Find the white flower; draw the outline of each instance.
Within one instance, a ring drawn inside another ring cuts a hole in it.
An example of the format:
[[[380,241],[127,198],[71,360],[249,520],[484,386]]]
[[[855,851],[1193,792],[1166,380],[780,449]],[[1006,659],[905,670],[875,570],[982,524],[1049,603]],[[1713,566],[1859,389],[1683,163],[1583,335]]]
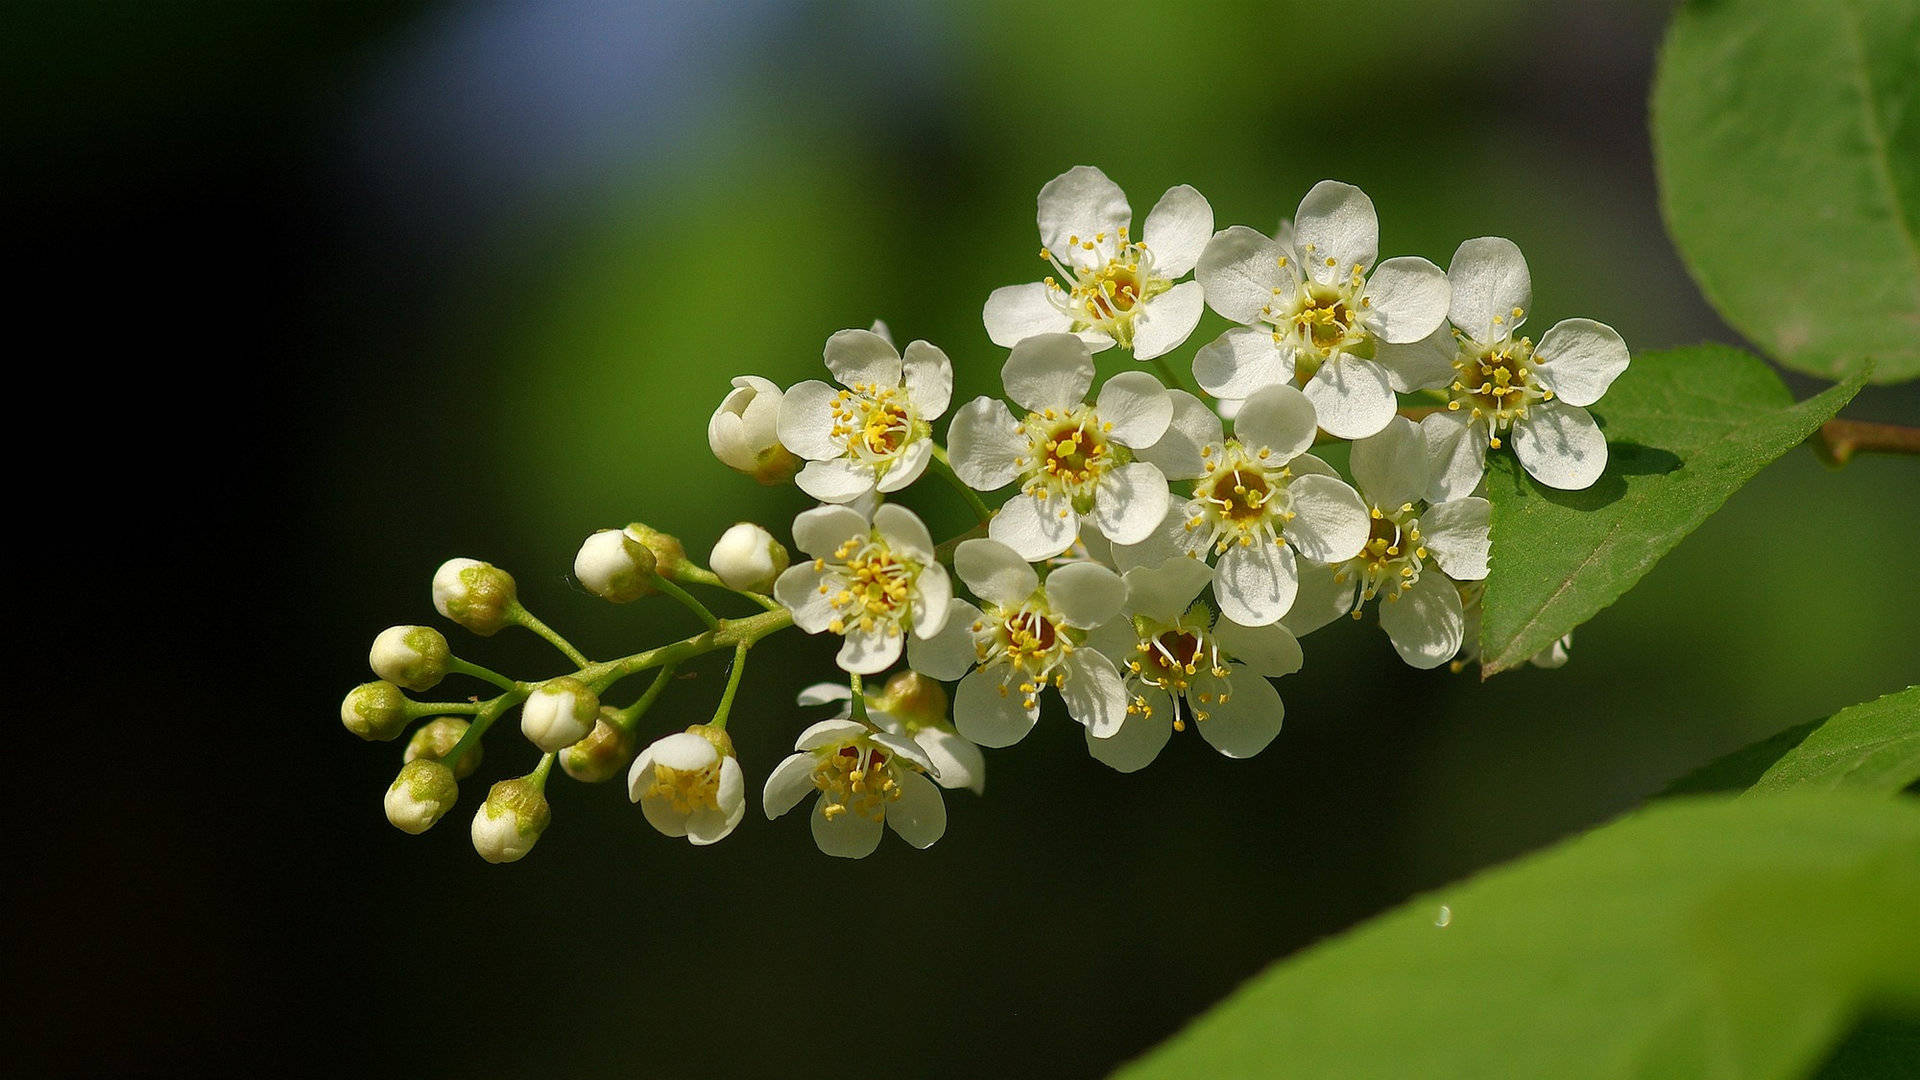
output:
[[[557,752],[587,736],[593,729],[599,715],[599,701],[593,690],[584,683],[572,677],[560,677],[549,680],[535,688],[522,706],[521,728],[524,735],[543,751]]]
[[[1278,624],[1252,628],[1216,618],[1213,610],[1197,598],[1213,578],[1207,565],[1194,559],[1174,558],[1156,567],[1137,567],[1126,572],[1125,617],[1095,630],[1089,640],[1110,655],[1124,658],[1129,703],[1120,729],[1108,739],[1087,738],[1091,755],[1120,771],[1133,772],[1151,763],[1176,730],[1184,730],[1189,716],[1208,743],[1227,757],[1248,758],[1266,747],[1279,732],[1285,710],[1279,695],[1268,679],[1296,672],[1303,662],[1300,647],[1292,634]]]
[[[743,522],[730,527],[716,543],[710,554],[709,566],[727,587],[738,590],[765,592],[789,565],[789,553],[767,530],[756,524]]]
[[[1422,427],[1398,416],[1383,432],[1354,444],[1351,461],[1354,476],[1369,506],[1370,534],[1358,555],[1332,565],[1303,563],[1299,597],[1285,622],[1302,635],[1345,613],[1358,618],[1365,602],[1380,596],[1379,619],[1400,656],[1415,668],[1432,668],[1450,660],[1463,645],[1466,626],[1458,583],[1487,577],[1490,506],[1484,498],[1470,497],[1426,503],[1432,491],[1428,449]]]
[[[918,672],[943,681],[960,680],[954,699],[954,721],[960,736],[985,747],[1015,744],[1032,729],[1039,715],[1038,696],[1049,687],[1059,691],[1071,716],[1098,739],[1113,735],[1124,717],[1126,700],[1120,676],[1112,661],[1087,642],[1087,633],[1118,615],[1125,588],[1116,572],[1092,563],[1076,562],[1054,567],[1043,584],[1031,565],[1010,547],[988,538],[961,543],[955,553],[955,569],[985,605],[984,611],[958,599],[945,632],[910,646],[909,663]]]
[[[713,844],[729,835],[745,815],[744,776],[725,730],[696,724],[685,731],[662,737],[643,750],[635,759],[629,772],[629,799],[639,804],[648,822],[666,837],[686,837],[694,846]]]
[[[1038,223],[1043,247],[1040,254],[1058,274],[1038,283],[1001,287],[989,297],[982,316],[990,338],[998,346],[1010,348],[1033,334],[1075,332],[1096,351],[1117,343],[1143,361],[1158,357],[1180,346],[1196,327],[1205,303],[1199,282],[1174,283],[1193,268],[1214,228],[1211,206],[1193,187],[1182,185],[1169,189],[1149,213],[1140,241],[1130,239],[1131,211],[1123,191],[1095,167],[1077,166],[1043,186],[1038,198]]]
[[[709,445],[716,458],[729,467],[752,477],[765,486],[781,484],[792,478],[800,462],[779,440],[778,427],[783,395],[778,386],[769,380],[756,376],[739,376],[732,380],[733,388],[710,418],[708,429]]]
[[[813,791],[821,793],[812,816],[812,833],[822,853],[860,859],[877,847],[885,824],[916,848],[928,848],[945,832],[946,810],[938,786],[926,776],[934,767],[913,741],[848,719],[831,719],[809,726],[795,742],[796,753],[783,760],[769,776],[763,792],[763,807],[769,819],[780,817]]]
[[[1105,382],[1094,405],[1084,402],[1096,372],[1086,343],[1069,333],[1031,336],[1013,347],[1001,374],[1009,396],[1029,414],[1018,422],[1004,402],[982,396],[957,412],[949,433],[953,467],[965,484],[987,492],[1019,479],[1022,492],[1006,501],[991,521],[988,534],[1031,562],[1059,555],[1075,543],[1081,514],[1090,515],[1103,534],[1118,544],[1136,542],[1148,535],[1163,516],[1168,496],[1166,476],[1154,465],[1134,460],[1132,451],[1160,440],[1172,416],[1172,399],[1157,379],[1143,371],[1122,372]]]
[[[823,352],[826,365],[844,391],[819,381],[805,381],[788,390],[780,407],[779,434],[782,443],[809,462],[794,479],[800,488],[823,502],[847,503],[874,491],[889,493],[908,486],[924,472],[932,453],[930,422],[947,411],[954,379],[946,353],[924,341],[910,342],[903,357],[881,333],[849,328],[830,336]]]
[[[1263,386],[1290,383],[1302,387],[1317,411],[1319,426],[1341,438],[1359,438],[1378,432],[1396,411],[1395,393],[1445,386],[1449,375],[1445,324],[1450,294],[1447,278],[1431,261],[1416,257],[1391,258],[1375,267],[1379,225],[1372,201],[1355,186],[1328,180],[1317,184],[1301,202],[1291,234],[1274,239],[1241,225],[1224,230],[1209,242],[1195,271],[1211,308],[1241,325],[1201,349],[1193,362],[1196,379],[1208,393],[1223,399],[1244,399]]]
[[[1223,616],[1244,626],[1266,626],[1279,620],[1293,606],[1297,582],[1295,551],[1320,560],[1341,561],[1358,553],[1368,537],[1367,511],[1359,496],[1319,459],[1305,452],[1315,440],[1315,410],[1302,392],[1284,384],[1255,390],[1237,414],[1233,438],[1225,438],[1220,420],[1189,394],[1177,398],[1176,418],[1165,439],[1141,453],[1177,479],[1194,479],[1193,497],[1167,515],[1158,531],[1140,544],[1115,548],[1121,566],[1155,565],[1175,555],[1218,556],[1214,590]]]
[[[1423,420],[1439,469],[1442,494],[1449,499],[1470,494],[1480,482],[1488,449],[1502,446],[1501,433],[1510,430],[1514,453],[1529,474],[1549,487],[1576,491],[1591,486],[1603,472],[1608,454],[1604,436],[1586,408],[1596,402],[1629,364],[1630,352],[1618,333],[1604,324],[1581,318],[1563,320],[1547,330],[1537,345],[1528,337],[1514,338],[1532,301],[1529,269],[1518,247],[1505,238],[1485,237],[1462,243],[1447,271],[1454,286],[1449,317],[1457,338],[1448,410]]]
[[[846,636],[837,661],[845,671],[865,675],[882,671],[899,659],[908,630],[921,639],[932,637],[946,627],[953,590],[945,570],[937,561],[931,536],[919,518],[906,508],[889,503],[876,509],[871,520],[847,506],[824,506],[799,514],[792,529],[797,544],[812,560],[787,569],[774,584],[774,597],[793,614],[795,625],[810,635],[828,631]]]
[[[939,682],[913,671],[902,671],[891,678],[880,695],[867,694],[867,721],[886,732],[911,738],[933,765],[933,778],[941,787],[954,790],[966,788],[983,795],[985,762],[980,748],[954,731],[948,717],[948,697]],[[798,704],[808,706],[837,702],[846,703],[835,719],[851,719],[851,688],[843,683],[823,683],[811,685],[799,694]]]
[[[1460,648],[1450,663],[1450,670],[1456,674],[1470,664],[1480,660],[1480,633],[1485,585],[1484,581],[1460,582],[1458,586],[1465,617],[1465,629]],[[1528,659],[1531,665],[1545,669],[1556,669],[1565,665],[1569,659],[1573,632],[1569,631]]]

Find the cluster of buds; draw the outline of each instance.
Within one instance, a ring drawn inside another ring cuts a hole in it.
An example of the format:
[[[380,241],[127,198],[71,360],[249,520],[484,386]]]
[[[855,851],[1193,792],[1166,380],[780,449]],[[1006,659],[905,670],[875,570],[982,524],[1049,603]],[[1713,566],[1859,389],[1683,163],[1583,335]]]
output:
[[[1491,537],[1483,482],[1488,454],[1510,450],[1540,484],[1572,490],[1593,484],[1606,464],[1606,442],[1588,410],[1629,363],[1620,335],[1591,319],[1562,320],[1535,340],[1518,334],[1533,304],[1527,265],[1512,241],[1489,236],[1462,243],[1446,270],[1419,256],[1380,259],[1375,205],[1355,186],[1323,180],[1273,236],[1239,224],[1218,230],[1208,200],[1184,184],[1159,198],[1136,236],[1127,196],[1098,169],[1077,166],[1046,184],[1037,198],[1043,280],[996,289],[982,309],[1005,391],[952,408],[953,364],[945,350],[918,339],[899,349],[885,323],[831,334],[822,353],[827,377],[784,388],[758,375],[737,376],[707,426],[714,456],[763,485],[794,484],[818,502],[790,524],[797,563],[772,529],[747,521],[725,530],[701,567],[676,538],[640,524],[596,532],[581,544],[573,573],[584,590],[615,604],[666,595],[701,624],[688,638],[607,661],[591,661],[523,607],[512,576],[482,561],[451,559],[433,576],[432,601],[443,617],[483,637],[517,625],[550,641],[567,667],[534,680],[511,679],[455,656],[438,630],[400,625],[378,635],[369,659],[377,677],[342,703],[342,723],[361,738],[390,741],[421,719],[385,803],[391,822],[421,833],[452,808],[494,722],[515,707],[537,759],[529,773],[496,782],[471,822],[474,847],[493,863],[525,857],[552,817],[545,790],[553,762],[582,784],[627,775],[629,797],[655,831],[703,846],[728,837],[744,818],[750,777],[727,730],[751,647],[786,628],[837,638],[840,679],[808,688],[798,705],[837,709],[798,731],[793,752],[758,778],[764,815],[776,819],[812,796],[811,835],[824,853],[861,858],[889,832],[922,849],[946,832],[946,790],[984,791],[985,753],[1023,740],[1054,697],[1084,733],[1091,758],[1125,773],[1147,768],[1179,732],[1192,731],[1227,759],[1258,755],[1278,738],[1285,709],[1275,681],[1302,668],[1301,638],[1340,617],[1375,615],[1397,660],[1424,670],[1473,660]],[[716,651],[732,655],[726,685],[708,722],[646,735],[643,720],[682,667]],[[934,474],[977,516],[974,528],[938,543],[909,504]],[[1188,383],[1170,362],[1209,308],[1233,325],[1193,353]],[[491,684],[497,696],[460,702],[413,700],[455,674]],[[1111,348],[1149,365],[1100,379],[1094,355]],[[624,706],[607,701],[625,679],[648,672],[650,683]],[[691,589],[717,590],[746,615],[718,616]],[[1565,663],[1566,640],[1535,663]]]

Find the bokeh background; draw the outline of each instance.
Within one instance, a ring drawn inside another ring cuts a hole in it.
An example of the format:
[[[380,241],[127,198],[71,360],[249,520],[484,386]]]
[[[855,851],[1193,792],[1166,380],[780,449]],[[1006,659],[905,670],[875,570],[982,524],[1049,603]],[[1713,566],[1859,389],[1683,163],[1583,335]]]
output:
[[[14,759],[34,802],[15,822],[8,951],[19,1074],[655,1075],[664,1077],[1098,1075],[1147,1049],[1264,965],[1410,896],[1608,818],[1717,753],[1920,677],[1920,607],[1909,564],[1920,521],[1920,467],[1872,457],[1830,472],[1802,448],[1772,466],[1578,637],[1569,667],[1478,680],[1405,668],[1369,619],[1310,637],[1281,738],[1257,760],[1230,763],[1187,736],[1146,772],[1123,777],[1090,760],[1064,715],[989,760],[987,798],[953,794],[946,839],[848,864],[815,852],[802,817],[748,821],[718,848],[698,851],[651,833],[618,786],[551,785],[555,824],[523,864],[489,867],[470,852],[464,820],[487,783],[528,768],[534,752],[503,733],[450,820],[420,839],[388,827],[379,804],[400,748],[354,741],[335,720],[375,632],[433,618],[426,582],[444,557],[476,555],[514,571],[528,604],[594,654],[618,654],[689,631],[666,603],[611,609],[566,580],[577,543],[594,529],[642,519],[704,547],[736,519],[783,528],[804,497],[755,486],[709,458],[703,425],[734,374],[811,378],[827,334],[879,318],[952,354],[962,398],[994,389],[1001,359],[978,321],[990,289],[1036,276],[1033,194],[1071,164],[1098,163],[1130,192],[1138,220],[1168,185],[1195,183],[1226,223],[1270,228],[1326,176],[1361,184],[1382,214],[1383,252],[1446,260],[1461,239],[1503,233],[1529,254],[1542,326],[1574,314],[1608,320],[1638,349],[1734,338],[1700,299],[1661,230],[1643,109],[1666,4],[1602,2],[933,4],[572,2],[7,4],[0,50],[17,337],[13,488],[30,554],[20,564]],[[748,772],[762,777],[811,716],[789,705],[798,688],[832,673],[828,643],[786,638],[755,656],[732,728]],[[662,731],[707,717],[723,674],[716,658],[674,687],[651,720]],[[507,635],[455,648],[523,676],[555,670],[538,643]],[[1848,415],[1920,423],[1913,391],[1870,387]],[[943,535],[966,524],[959,506],[925,485],[911,500]],[[1176,364],[1223,325],[1211,314]]]

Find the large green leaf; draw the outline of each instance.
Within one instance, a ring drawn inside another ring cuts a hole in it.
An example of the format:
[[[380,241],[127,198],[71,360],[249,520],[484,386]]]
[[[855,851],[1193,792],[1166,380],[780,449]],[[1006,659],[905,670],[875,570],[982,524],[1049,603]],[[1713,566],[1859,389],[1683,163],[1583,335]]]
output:
[[[1726,346],[1700,346],[1639,355],[1594,409],[1609,442],[1609,465],[1598,482],[1584,491],[1564,492],[1536,484],[1507,452],[1492,454],[1487,485],[1492,507],[1492,554],[1481,629],[1482,672],[1488,675],[1520,664],[1616,599],[1763,466],[1809,436],[1858,391],[1862,374],[1796,405],[1782,382],[1757,357]]]
[[[1666,222],[1701,288],[1728,322],[1789,367],[1834,378],[1871,358],[1876,381],[1894,382],[1920,376],[1920,0],[1691,0],[1676,14],[1664,48],[1652,97],[1653,140]]]
[[[1892,794],[1920,780],[1920,687],[1911,687],[1843,710],[1827,719],[1798,725],[1729,754],[1676,781],[1662,795],[1703,794],[1717,792],[1771,793],[1842,788]]]
[[[1168,1043],[1121,1073],[1127,1080],[1264,1077],[1434,1078],[1797,1077],[1811,1072],[1867,1008],[1890,1013],[1920,1009],[1920,804],[1830,793],[1755,800],[1687,799],[1670,801],[1504,868],[1422,897],[1268,970]]]

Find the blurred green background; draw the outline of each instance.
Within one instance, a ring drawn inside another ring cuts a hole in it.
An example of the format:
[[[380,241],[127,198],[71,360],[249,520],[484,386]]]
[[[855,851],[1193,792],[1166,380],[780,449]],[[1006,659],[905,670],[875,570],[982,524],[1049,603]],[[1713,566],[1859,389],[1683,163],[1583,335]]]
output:
[[[1802,448],[1771,467],[1577,638],[1569,667],[1477,680],[1405,668],[1370,619],[1310,637],[1280,739],[1258,759],[1233,763],[1182,737],[1146,772],[1123,777],[1090,760],[1064,714],[989,760],[987,798],[951,794],[949,834],[927,853],[890,840],[857,864],[821,857],[800,818],[748,819],[724,845],[700,852],[652,833],[619,787],[553,783],[554,825],[523,864],[489,867],[470,852],[464,822],[485,784],[531,766],[535,753],[503,733],[449,821],[420,839],[393,831],[379,808],[399,747],[357,743],[334,720],[374,634],[391,623],[433,621],[426,582],[446,556],[485,557],[517,574],[527,604],[593,654],[624,652],[689,632],[667,604],[609,608],[567,582],[576,545],[594,529],[642,519],[703,550],[736,519],[784,530],[804,496],[756,486],[710,459],[704,423],[734,374],[814,378],[826,335],[880,318],[951,353],[962,399],[995,388],[1000,360],[978,317],[992,287],[1036,278],[1034,192],[1071,164],[1099,164],[1130,193],[1138,222],[1166,186],[1196,184],[1225,224],[1270,228],[1322,177],[1359,183],[1380,208],[1383,252],[1447,260],[1463,238],[1506,234],[1530,257],[1540,326],[1574,314],[1610,321],[1636,349],[1734,338],[1703,303],[1661,232],[1643,106],[1664,3],[1143,4],[601,3],[7,5],[6,179],[23,261],[40,271],[15,299],[32,330],[20,400],[110,456],[24,470],[18,500],[61,516],[54,574],[27,575],[29,711],[65,719],[59,764],[100,763],[110,778],[34,818],[15,920],[30,1073],[455,1075],[546,1071],[568,1076],[1099,1075],[1151,1046],[1265,964],[1410,895],[1603,820],[1719,752],[1920,679],[1920,596],[1905,565],[1920,527],[1920,466],[1872,457],[1830,472]],[[828,642],[790,638],[754,658],[732,728],[749,774],[762,778],[806,721],[792,695],[832,672]],[[675,687],[652,717],[660,731],[705,719],[721,687],[716,661]],[[536,643],[507,635],[455,649],[521,676],[555,670]],[[1868,388],[1847,415],[1920,423],[1913,388]],[[943,536],[967,523],[937,484],[908,498]],[[1176,365],[1225,325],[1210,314]]]

